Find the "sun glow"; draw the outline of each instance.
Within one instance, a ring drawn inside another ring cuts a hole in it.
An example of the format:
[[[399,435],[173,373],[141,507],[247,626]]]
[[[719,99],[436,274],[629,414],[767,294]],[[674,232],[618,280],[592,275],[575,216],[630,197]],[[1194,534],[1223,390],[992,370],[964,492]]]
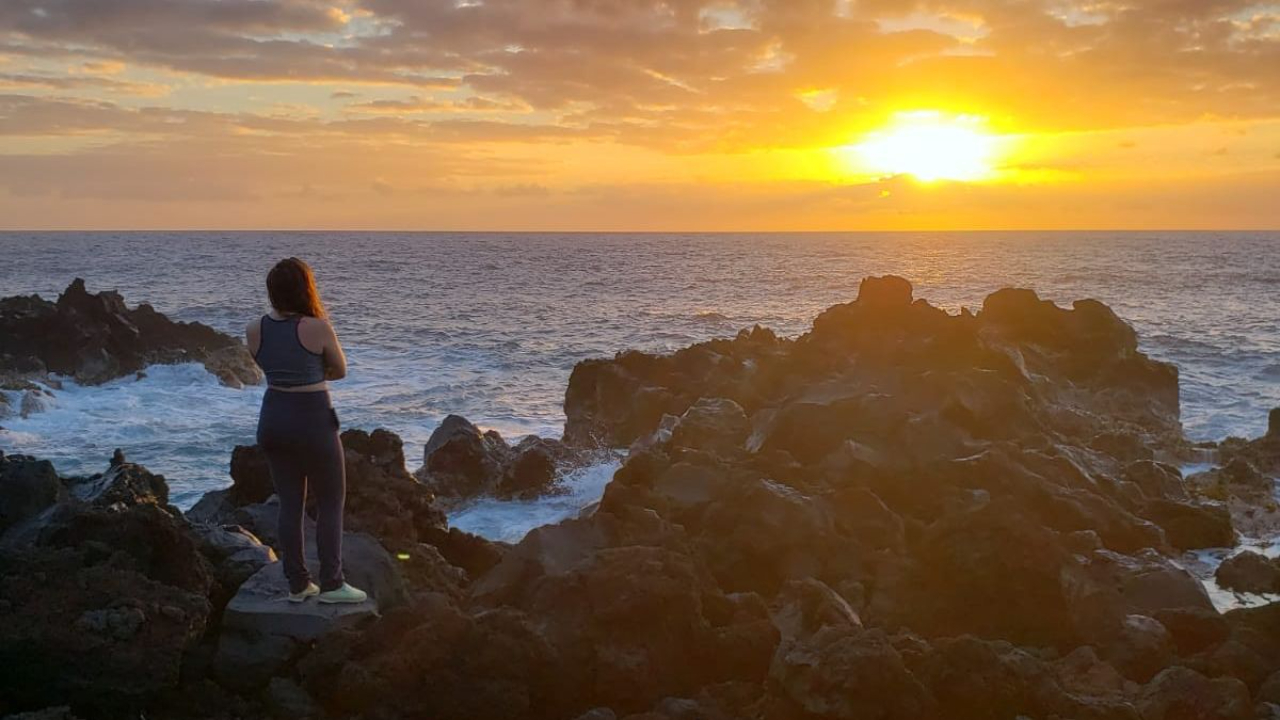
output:
[[[879,174],[909,175],[923,182],[948,180],[969,182],[987,180],[995,175],[995,164],[999,138],[987,131],[985,119],[976,116],[948,115],[934,110],[897,114],[889,127],[869,134],[862,142],[844,149],[846,158],[865,170]]]

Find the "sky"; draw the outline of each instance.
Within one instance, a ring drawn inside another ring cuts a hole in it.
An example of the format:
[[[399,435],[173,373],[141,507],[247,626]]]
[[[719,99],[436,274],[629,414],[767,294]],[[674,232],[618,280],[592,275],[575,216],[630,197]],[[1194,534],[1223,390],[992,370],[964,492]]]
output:
[[[0,5],[0,227],[14,229],[323,229],[669,231],[1085,229],[1280,229],[1280,3],[1243,0],[61,0],[1,0]]]

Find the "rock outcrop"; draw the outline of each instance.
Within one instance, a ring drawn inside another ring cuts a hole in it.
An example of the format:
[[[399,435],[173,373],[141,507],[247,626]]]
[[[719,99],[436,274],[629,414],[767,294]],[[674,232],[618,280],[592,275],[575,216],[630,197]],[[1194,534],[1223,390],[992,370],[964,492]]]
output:
[[[1201,583],[1170,559],[1182,548],[1233,544],[1231,517],[1213,500],[1189,494],[1177,469],[1159,460],[1182,452],[1176,370],[1139,353],[1133,331],[1104,306],[1085,300],[1064,311],[1026,291],[997,292],[978,314],[948,315],[914,299],[905,280],[886,278],[865,281],[858,301],[824,312],[808,335],[785,341],[760,328],[660,357],[633,352],[577,366],[566,397],[566,439],[576,447],[630,446],[630,453],[592,514],[532,532],[457,599],[434,598],[411,616],[383,617],[356,641],[323,640],[305,683],[326,713],[411,716],[378,698],[396,697],[441,718],[469,717],[477,677],[501,678],[495,702],[511,717],[777,718],[1058,717],[1087,718],[1193,717],[1186,712],[1252,713],[1251,692],[1278,661],[1264,659],[1277,631],[1261,619],[1230,624],[1214,607]],[[492,478],[493,439],[455,420],[456,447],[440,457],[440,468]],[[519,661],[495,666],[486,652],[463,678],[445,669],[455,658],[457,637],[504,644]],[[451,682],[426,694],[415,689],[447,672]],[[507,629],[502,642],[493,636],[499,616]]]
[[[331,633],[358,625],[377,616],[379,612],[405,603],[407,598],[405,586],[394,559],[369,535],[347,533],[343,540],[343,564],[349,582],[368,591],[370,597],[363,603],[347,605],[326,605],[311,601],[296,604],[284,602],[282,594],[287,584],[280,561],[265,563],[242,583],[223,611],[213,672],[224,685],[241,690],[262,689],[313,642]],[[314,523],[308,523],[306,555],[309,567],[317,568],[319,563],[314,541]]]
[[[448,528],[429,491],[405,471],[400,438],[380,429],[372,433],[348,431],[343,438],[352,486],[343,555],[347,578],[371,594],[365,604],[336,606],[284,603],[285,582],[275,548],[276,497],[262,495],[271,482],[256,448],[238,448],[232,459],[233,487],[211,493],[189,519],[168,503],[168,483],[117,452],[105,472],[86,477],[60,478],[49,463],[24,456],[0,454],[0,497],[6,499],[0,529],[0,657],[14,672],[0,673],[0,714],[67,702],[86,717],[132,717],[148,708],[166,717],[186,714],[185,694],[207,695],[237,717],[265,717],[272,709],[305,707],[309,695],[285,677],[318,639],[362,625],[427,593],[460,599],[469,580],[466,569],[451,564],[428,539],[435,540],[475,570],[495,565],[499,547]],[[317,566],[313,521],[306,519],[308,564]]]
[[[1217,569],[1215,576],[1219,584],[1225,588],[1242,592],[1257,593],[1271,593],[1280,594],[1280,561],[1251,551],[1245,551],[1226,559]]]
[[[13,525],[28,519],[59,501],[67,494],[52,464],[48,461],[21,455],[6,455],[0,451],[0,536]]]
[[[529,436],[513,447],[495,430],[482,431],[463,417],[449,414],[432,434],[424,448],[423,466],[414,474],[439,497],[442,506],[446,507],[479,497],[494,497],[502,499],[527,499],[555,492],[559,475],[562,469],[579,461],[578,454],[559,441]]]
[[[252,449],[238,450],[234,486],[191,512],[211,524],[194,531],[164,509],[164,493],[135,467],[49,489],[28,459],[13,467],[14,497],[26,498],[5,535],[33,543],[10,561],[18,574],[101,556],[152,582],[137,604],[27,603],[34,582],[4,576],[0,596],[21,612],[0,614],[0,630],[27,633],[0,648],[1,661],[34,644],[56,662],[71,662],[51,618],[120,644],[128,671],[161,593],[184,593],[207,604],[202,642],[179,641],[178,625],[155,625],[165,660],[182,647],[182,677],[155,674],[108,692],[85,674],[42,694],[40,667],[0,690],[24,688],[0,713],[65,705],[89,715],[103,707],[153,710],[163,717],[186,717],[174,692],[206,693],[243,718],[282,712],[385,720],[499,718],[827,720],[837,718],[1068,718],[1106,720],[1263,717],[1280,697],[1280,604],[1219,613],[1201,582],[1174,560],[1186,549],[1235,543],[1238,512],[1166,461],[1188,450],[1178,419],[1177,372],[1139,352],[1133,330],[1099,302],[1081,301],[1064,310],[1022,289],[994,293],[979,313],[948,314],[926,304],[899,278],[870,278],[855,301],[823,312],[811,332],[792,341],[759,328],[659,357],[635,352],[577,366],[566,395],[566,441],[575,448],[631,448],[596,508],[504,547],[449,529],[434,496],[500,495],[520,449],[451,417],[427,446],[420,480],[406,473],[400,440],[389,433],[344,433],[349,485],[348,526],[372,554],[350,562],[395,582],[375,593],[377,608],[282,611],[263,594],[282,581],[262,552],[273,543],[273,507]],[[1235,466],[1223,484],[1263,487],[1245,466]],[[149,554],[133,536],[163,539],[177,550]],[[170,560],[188,555],[204,570],[176,573]],[[545,465],[530,459],[530,477],[546,478]],[[238,582],[237,590],[219,602],[219,587]]]
[[[0,537],[0,661],[6,669],[0,676],[0,713],[70,703],[87,717],[113,717],[141,708],[162,691],[177,685],[184,660],[204,635],[213,609],[209,598],[220,592],[213,571],[179,511],[167,504],[167,490],[163,478],[122,460],[104,473],[88,478],[58,479],[62,489],[38,493],[42,500],[55,499],[39,511],[11,525]],[[0,487],[31,486],[32,466],[39,468],[40,488],[47,486],[47,470],[28,458],[6,457],[1,460]]]
[[[1232,439],[1222,442],[1217,449],[1223,464],[1211,470],[1192,475],[1184,481],[1190,494],[1203,501],[1220,504],[1230,516],[1232,524],[1244,536],[1254,538],[1274,537],[1280,535],[1280,486],[1273,478],[1280,470],[1280,465],[1271,457],[1271,453],[1280,451],[1272,448],[1273,442],[1265,437],[1248,443]]]
[[[11,390],[29,386],[29,380],[58,375],[91,385],[140,372],[150,365],[199,361],[224,384],[235,387],[261,382],[262,376],[244,344],[201,323],[174,322],[144,303],[130,310],[119,293],[111,291],[89,294],[82,279],[76,278],[53,303],[34,295],[0,299],[0,373]]]

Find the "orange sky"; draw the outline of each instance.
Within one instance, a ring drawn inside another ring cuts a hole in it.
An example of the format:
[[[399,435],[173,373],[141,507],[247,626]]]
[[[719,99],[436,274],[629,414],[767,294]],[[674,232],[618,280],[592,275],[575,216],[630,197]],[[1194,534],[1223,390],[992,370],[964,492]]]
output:
[[[1280,229],[1280,3],[1239,0],[944,0],[52,0],[0,1],[0,228],[291,228],[609,230],[1147,229]],[[983,148],[982,169],[924,182],[937,155],[948,155],[957,127],[972,128]],[[894,134],[909,118],[939,118],[941,148],[919,152],[918,134]]]

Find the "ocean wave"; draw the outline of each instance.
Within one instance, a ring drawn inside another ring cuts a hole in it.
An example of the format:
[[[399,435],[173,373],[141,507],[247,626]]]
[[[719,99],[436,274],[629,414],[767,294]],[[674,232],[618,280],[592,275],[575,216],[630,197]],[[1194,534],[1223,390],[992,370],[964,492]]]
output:
[[[450,526],[496,541],[518,542],[532,529],[575,517],[602,496],[606,486],[620,466],[620,460],[615,458],[605,462],[577,469],[568,473],[562,481],[565,492],[526,501],[505,501],[492,498],[479,499],[449,514]]]

